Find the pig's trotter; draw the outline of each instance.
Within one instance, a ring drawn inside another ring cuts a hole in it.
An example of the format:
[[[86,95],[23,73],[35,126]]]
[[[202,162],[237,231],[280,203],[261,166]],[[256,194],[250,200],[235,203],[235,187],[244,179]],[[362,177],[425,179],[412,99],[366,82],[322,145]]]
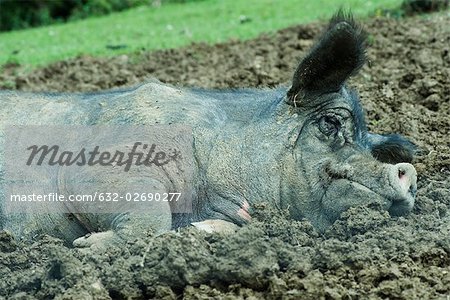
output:
[[[79,248],[90,248],[94,250],[108,249],[108,246],[119,245],[122,240],[114,231],[110,230],[109,231],[92,233],[79,238],[73,241],[73,246]]]
[[[219,219],[209,219],[199,222],[194,222],[190,224],[194,226],[198,229],[210,233],[216,232],[217,233],[226,233],[224,234],[234,233],[239,227],[238,225],[232,222],[227,221]],[[236,213],[239,218],[239,224],[243,224],[247,223],[252,220],[249,212],[250,205],[245,199],[241,205],[238,209]]]
[[[235,232],[239,227],[239,226],[231,222],[226,221],[218,219],[210,219],[212,220],[207,220],[200,222],[194,222],[190,224],[194,226],[198,229],[204,231],[208,233],[214,233],[212,232],[219,233],[230,234]]]

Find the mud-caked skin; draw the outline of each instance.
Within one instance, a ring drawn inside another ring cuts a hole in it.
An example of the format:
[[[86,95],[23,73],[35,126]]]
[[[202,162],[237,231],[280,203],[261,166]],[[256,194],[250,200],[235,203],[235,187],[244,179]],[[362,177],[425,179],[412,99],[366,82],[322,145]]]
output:
[[[357,73],[365,61],[365,34],[350,17],[339,11],[332,19],[326,31],[296,69],[290,89],[223,91],[195,89],[181,89],[156,82],[147,83],[130,89],[90,94],[63,94],[51,95],[9,92],[1,92],[0,122],[4,126],[10,124],[84,124],[183,124],[193,127],[193,146],[196,165],[194,178],[190,181],[194,192],[193,212],[188,214],[171,214],[170,207],[161,207],[154,215],[144,216],[126,212],[119,215],[99,216],[92,215],[69,217],[65,214],[48,217],[3,216],[3,227],[19,237],[32,237],[33,230],[59,236],[81,247],[114,240],[118,241],[142,234],[149,230],[158,232],[191,224],[208,231],[219,229],[229,223],[241,225],[250,220],[251,206],[263,201],[281,209],[288,209],[293,219],[307,218],[320,230],[324,230],[337,219],[342,212],[352,206],[369,203],[378,203],[395,216],[406,214],[413,208],[416,190],[416,172],[411,163],[415,146],[401,136],[372,134],[367,131],[362,108],[356,93],[345,86],[346,79]],[[164,181],[159,191],[174,189],[167,182],[175,185],[183,180],[167,173],[168,178],[153,178],[153,184]]]

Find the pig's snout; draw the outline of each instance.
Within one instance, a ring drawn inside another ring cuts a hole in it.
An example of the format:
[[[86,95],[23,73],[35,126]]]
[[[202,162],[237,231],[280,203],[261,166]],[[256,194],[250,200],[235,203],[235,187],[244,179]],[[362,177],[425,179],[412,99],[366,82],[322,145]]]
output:
[[[412,208],[414,204],[415,196],[417,192],[417,173],[413,165],[406,163],[400,163],[395,165],[390,166],[389,174],[390,180],[392,186],[396,192],[397,196],[393,197],[392,201],[392,205],[389,211],[392,215],[402,215],[408,213]]]
[[[411,164],[407,163],[400,163],[395,165],[394,166],[394,181],[396,176],[402,193],[407,194],[409,193],[415,196],[417,189],[417,173],[415,169]]]

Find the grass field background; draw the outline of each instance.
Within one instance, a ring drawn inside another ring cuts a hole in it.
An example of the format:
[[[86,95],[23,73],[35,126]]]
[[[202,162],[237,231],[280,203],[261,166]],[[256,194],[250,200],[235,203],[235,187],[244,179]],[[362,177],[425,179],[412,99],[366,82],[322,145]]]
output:
[[[172,3],[159,6],[143,6],[126,11],[65,24],[61,24],[0,34],[0,65],[7,63],[18,63],[31,68],[47,64],[51,62],[71,58],[83,54],[98,56],[109,56],[158,49],[175,48],[195,42],[217,43],[232,39],[247,39],[252,38],[264,32],[269,32],[296,24],[304,23],[319,19],[326,19],[340,7],[350,8],[355,15],[362,17],[381,9],[391,9],[399,6],[402,0],[335,0],[331,1],[321,0],[207,0],[183,3]]]

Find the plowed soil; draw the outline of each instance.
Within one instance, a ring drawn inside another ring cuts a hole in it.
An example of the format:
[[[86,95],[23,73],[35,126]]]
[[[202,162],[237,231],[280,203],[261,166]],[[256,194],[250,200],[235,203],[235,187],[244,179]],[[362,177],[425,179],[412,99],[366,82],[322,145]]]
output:
[[[23,245],[5,233],[0,233],[0,298],[17,299],[74,299],[175,298],[198,299],[220,298],[233,299],[358,299],[450,299],[450,15],[441,14],[395,20],[383,18],[366,20],[363,24],[370,34],[369,64],[350,82],[359,92],[367,114],[370,130],[380,133],[396,132],[406,136],[419,146],[419,153],[413,162],[419,174],[419,187],[417,201],[413,213],[405,217],[392,218],[385,212],[373,207],[361,206],[349,210],[324,234],[318,234],[307,221],[293,221],[267,207],[255,208],[253,214],[255,220],[232,235],[208,234],[189,228],[159,236],[132,241],[122,247],[112,248],[105,253],[66,248],[58,239],[47,236],[38,238],[33,245]],[[51,65],[24,75],[20,66],[4,66],[0,74],[0,87],[31,91],[92,91],[134,84],[152,77],[175,85],[213,88],[272,87],[282,84],[287,85],[299,60],[306,52],[325,24],[317,23],[293,27],[249,41],[233,41],[217,45],[195,44],[187,48],[100,59],[85,56]]]

